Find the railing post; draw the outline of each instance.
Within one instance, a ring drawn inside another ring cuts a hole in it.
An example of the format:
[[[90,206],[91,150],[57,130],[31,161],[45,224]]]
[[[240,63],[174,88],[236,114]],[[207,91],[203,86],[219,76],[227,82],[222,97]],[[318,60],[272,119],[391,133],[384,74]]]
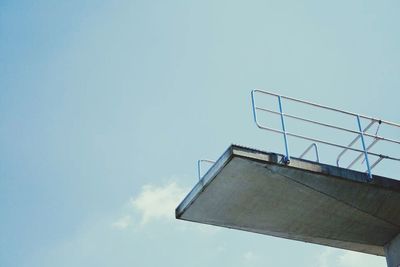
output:
[[[282,106],[281,96],[278,96],[279,108],[281,120],[282,129],[284,138],[285,149],[286,155],[284,161],[287,164],[291,163],[290,162],[290,157],[288,145],[287,135],[285,126],[284,117]]]
[[[198,177],[199,181],[200,181],[202,177],[201,164],[203,162],[213,164],[216,162],[211,160],[205,159],[201,159],[197,161]]]
[[[201,179],[201,160],[198,160],[197,163],[198,178],[199,182]]]
[[[365,160],[368,172],[368,176],[371,181],[372,179],[372,175],[370,166],[368,157],[368,153],[366,148],[364,136],[363,132],[359,115],[356,115],[359,131],[361,139],[363,149],[365,158]]]
[[[255,90],[252,90],[251,93],[252,106],[253,116],[254,121],[256,124],[258,126],[256,105],[255,100]]]

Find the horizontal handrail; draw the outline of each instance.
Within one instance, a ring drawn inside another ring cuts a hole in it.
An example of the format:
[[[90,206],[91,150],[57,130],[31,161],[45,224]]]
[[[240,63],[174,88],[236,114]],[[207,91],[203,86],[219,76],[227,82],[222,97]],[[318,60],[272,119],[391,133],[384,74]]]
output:
[[[341,148],[345,148],[356,152],[364,153],[364,150],[343,146],[345,145],[336,144],[328,141],[320,140],[322,139],[313,138],[301,135],[288,132],[285,133],[289,136],[290,136],[314,142],[322,143],[323,144],[337,147]],[[261,129],[283,134],[283,131],[278,130],[271,128],[259,125],[257,126]],[[381,154],[367,151],[369,155],[377,156],[378,157],[383,155]],[[400,161],[400,158],[397,158],[389,156],[385,156],[386,159],[397,160],[395,161]]]
[[[359,116],[360,118],[372,120],[378,122],[379,122],[400,128],[400,124],[388,121],[375,118],[347,111],[322,105],[307,101],[294,98],[280,95],[258,89],[254,89],[253,92],[258,92],[260,93],[278,97],[279,96],[283,99],[291,100],[292,101],[310,105],[313,106],[329,110],[345,114],[355,116]]]
[[[308,119],[302,118],[297,116],[284,113],[282,114],[285,118],[286,117],[299,120],[310,123],[335,129],[351,133],[358,134],[359,134],[359,132],[354,130],[349,129],[324,123]],[[385,138],[381,136],[369,134],[364,132],[364,136],[366,136],[397,144],[400,144],[400,141],[394,140],[389,138]],[[275,111],[263,108],[257,107],[256,108],[256,109],[278,115],[280,115],[280,113]]]

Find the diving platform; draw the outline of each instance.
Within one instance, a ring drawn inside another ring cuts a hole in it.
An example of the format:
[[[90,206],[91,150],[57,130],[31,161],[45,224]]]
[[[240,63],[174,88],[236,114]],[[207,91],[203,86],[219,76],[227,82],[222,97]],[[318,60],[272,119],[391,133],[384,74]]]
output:
[[[284,147],[284,154],[267,152],[236,145],[230,146],[217,161],[198,160],[198,169],[199,181],[176,209],[176,218],[189,221],[236,229],[283,238],[323,245],[386,257],[389,267],[400,267],[400,181],[378,175],[374,169],[381,163],[400,163],[399,149],[400,141],[392,136],[399,137],[400,124],[265,91],[254,89],[251,93],[252,108],[254,121],[259,129],[281,135]],[[325,156],[336,158],[335,165],[320,161],[320,153],[317,143],[327,149]],[[293,145],[293,140],[300,140],[309,146],[297,157],[289,152],[294,148],[299,148],[299,143]],[[202,163],[213,163],[210,168],[203,176],[201,170]],[[307,153],[315,151],[315,162],[304,159]],[[393,173],[395,177],[399,173],[391,168],[381,167]]]
[[[365,173],[292,157],[289,165],[285,161],[285,155],[265,152],[232,144],[226,151],[213,165],[176,209],[176,218],[183,220],[253,232],[278,237],[318,244],[376,255],[385,256],[385,247],[400,234],[400,181],[375,175],[372,180]]]

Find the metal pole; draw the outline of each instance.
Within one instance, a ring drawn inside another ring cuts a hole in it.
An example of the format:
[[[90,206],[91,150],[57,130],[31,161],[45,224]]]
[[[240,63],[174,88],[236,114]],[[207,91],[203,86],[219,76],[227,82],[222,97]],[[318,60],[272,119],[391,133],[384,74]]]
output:
[[[253,113],[253,117],[254,121],[256,124],[257,125],[258,125],[257,116],[256,106],[255,102],[255,98],[254,93],[255,95],[255,90],[251,91],[252,109]]]
[[[339,165],[340,158],[350,149],[345,148],[347,149],[342,150],[341,154],[340,152],[336,160],[336,163],[337,167],[341,167]],[[357,142],[360,137],[360,135],[358,135],[349,143],[348,147],[350,147]],[[373,121],[371,121],[363,131],[365,133],[375,122]]]
[[[316,143],[312,143],[299,157],[299,158],[303,158],[310,150],[311,149],[314,147],[316,155],[316,160],[319,164],[319,156],[318,147]]]
[[[285,148],[286,155],[284,160],[286,164],[289,164],[290,162],[290,158],[288,144],[287,135],[285,126],[284,117],[282,106],[281,96],[278,96],[279,108],[280,112],[281,122],[283,133],[284,138]]]
[[[201,179],[201,160],[198,160],[197,162],[197,166],[198,176],[199,182]]]
[[[364,153],[360,153],[347,167],[349,169],[357,162],[362,158],[363,154]],[[367,153],[379,140],[379,139],[375,139],[366,149]],[[372,170],[372,165],[371,168]]]
[[[359,131],[359,132],[361,139],[363,149],[365,158],[365,160],[368,172],[368,176],[371,181],[373,179],[372,176],[371,170],[368,158],[368,154],[365,143],[364,136],[361,124],[360,117],[359,115],[356,115]]]
[[[362,115],[359,115],[355,113],[342,110],[322,105],[294,98],[285,96],[280,96],[277,94],[265,91],[259,89],[255,89],[254,91],[273,96],[281,97],[281,98],[296,102],[302,103],[313,106],[329,110],[338,112],[349,115],[358,116],[361,118],[367,119],[386,124],[397,127],[400,127],[400,124],[392,122],[374,118]]]
[[[198,177],[199,181],[201,180],[202,176],[201,165],[202,165],[201,163],[203,162],[213,164],[216,162],[211,160],[206,159],[202,159],[197,161],[198,173]]]

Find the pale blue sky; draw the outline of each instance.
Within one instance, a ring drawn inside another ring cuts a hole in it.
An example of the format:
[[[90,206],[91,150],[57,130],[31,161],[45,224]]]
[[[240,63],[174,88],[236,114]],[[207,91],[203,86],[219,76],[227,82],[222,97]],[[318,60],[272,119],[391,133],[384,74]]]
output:
[[[237,231],[180,222],[173,219],[174,206],[196,182],[196,160],[200,158],[216,158],[232,143],[278,152],[284,152],[276,136],[259,130],[253,125],[249,99],[251,88],[260,88],[393,121],[400,121],[398,106],[400,82],[400,4],[396,1],[335,1],[330,3],[318,1],[235,1],[14,1],[2,0],[0,7],[0,266],[317,266],[385,266],[383,258],[361,256],[334,249]]]

